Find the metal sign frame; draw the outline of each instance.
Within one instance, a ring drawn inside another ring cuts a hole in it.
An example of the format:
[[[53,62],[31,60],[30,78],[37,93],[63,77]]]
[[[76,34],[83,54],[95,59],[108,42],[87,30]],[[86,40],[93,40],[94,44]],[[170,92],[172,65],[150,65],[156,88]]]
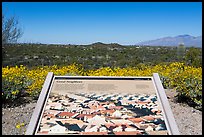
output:
[[[28,135],[35,135],[38,125],[39,127],[41,116],[42,118],[42,113],[45,107],[45,103],[46,103],[48,98],[51,91],[51,88],[55,79],[61,79],[59,78],[65,79],[63,78],[70,79],[118,79],[122,80],[129,79],[144,79],[150,78],[152,81],[155,88],[158,99],[159,104],[161,107],[164,115],[163,115],[168,133],[170,135],[178,135],[180,134],[170,106],[163,87],[159,77],[158,73],[153,73],[153,77],[128,77],[108,76],[54,76],[53,72],[49,72],[47,76],[40,94],[35,108],[25,134]]]

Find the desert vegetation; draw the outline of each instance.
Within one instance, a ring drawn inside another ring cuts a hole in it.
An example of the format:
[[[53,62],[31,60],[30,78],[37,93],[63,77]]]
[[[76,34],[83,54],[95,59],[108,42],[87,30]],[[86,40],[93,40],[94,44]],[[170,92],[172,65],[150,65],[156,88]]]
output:
[[[192,103],[197,107],[201,109],[202,107],[202,68],[198,67],[188,66],[183,63],[177,62],[167,64],[163,63],[154,66],[150,65],[137,65],[134,67],[128,67],[124,68],[116,67],[113,68],[109,67],[102,67],[98,69],[84,69],[83,65],[78,64],[74,64],[63,66],[54,65],[52,66],[41,66],[30,68],[22,65],[18,67],[18,66],[11,67],[7,66],[2,68],[2,98],[5,102],[14,100],[19,97],[25,95],[25,94],[34,97],[38,96],[40,92],[44,82],[46,76],[48,72],[52,72],[56,75],[68,75],[91,76],[152,76],[152,73],[159,73],[164,88],[168,88],[175,89],[178,94],[178,98]]]

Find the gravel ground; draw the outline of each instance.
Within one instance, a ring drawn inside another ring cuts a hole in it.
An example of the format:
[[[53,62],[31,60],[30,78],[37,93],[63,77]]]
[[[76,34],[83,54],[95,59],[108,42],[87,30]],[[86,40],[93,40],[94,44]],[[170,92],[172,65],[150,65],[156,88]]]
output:
[[[30,121],[30,119],[32,115],[33,111],[35,108],[35,107],[37,100],[34,100],[33,102],[27,103],[23,105],[12,107],[10,107],[2,108],[2,135],[23,135],[26,131],[26,129]],[[16,128],[16,127],[17,124],[21,124],[24,123],[24,126],[21,126],[21,128]]]
[[[182,135],[202,135],[202,111],[200,111],[192,107],[190,107],[186,104],[182,103],[177,103],[175,100],[174,93],[176,93],[169,90],[166,90],[166,94],[169,101],[169,103],[171,108],[176,122],[180,133]]]
[[[166,93],[172,110],[178,127],[181,135],[202,135],[202,112],[191,107],[185,104],[175,102],[174,96],[174,92],[169,91],[171,90],[166,90]],[[37,101],[38,100],[32,100],[34,101],[30,101],[30,103],[25,103],[15,107],[6,107],[2,108],[2,135],[23,135],[25,132],[28,125]],[[16,124],[24,123],[24,126],[21,126],[21,128],[16,128]]]

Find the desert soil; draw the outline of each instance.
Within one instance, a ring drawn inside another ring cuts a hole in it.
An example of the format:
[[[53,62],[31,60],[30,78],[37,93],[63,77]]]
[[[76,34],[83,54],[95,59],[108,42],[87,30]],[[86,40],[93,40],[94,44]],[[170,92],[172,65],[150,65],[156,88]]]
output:
[[[25,134],[26,129],[30,121],[33,112],[36,105],[37,100],[32,100],[28,102],[30,103],[21,103],[20,105],[14,106],[3,106],[2,109],[2,135],[21,135]],[[200,111],[188,106],[187,104],[179,103],[176,102],[174,97],[175,93],[170,90],[165,90],[168,99],[176,122],[179,129],[180,134],[183,135],[202,135],[202,111]],[[21,128],[16,128],[16,124],[24,123],[24,126],[19,127]]]

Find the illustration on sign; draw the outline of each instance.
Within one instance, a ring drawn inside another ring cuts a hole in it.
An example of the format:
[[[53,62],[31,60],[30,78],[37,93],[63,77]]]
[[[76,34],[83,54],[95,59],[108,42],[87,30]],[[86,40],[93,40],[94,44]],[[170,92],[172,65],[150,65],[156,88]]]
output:
[[[160,102],[151,78],[147,79],[125,80],[111,80],[77,79],[55,79],[51,90],[44,107],[37,129],[36,134],[68,134],[91,135],[155,135],[153,134],[162,135],[167,135],[168,132]]]

